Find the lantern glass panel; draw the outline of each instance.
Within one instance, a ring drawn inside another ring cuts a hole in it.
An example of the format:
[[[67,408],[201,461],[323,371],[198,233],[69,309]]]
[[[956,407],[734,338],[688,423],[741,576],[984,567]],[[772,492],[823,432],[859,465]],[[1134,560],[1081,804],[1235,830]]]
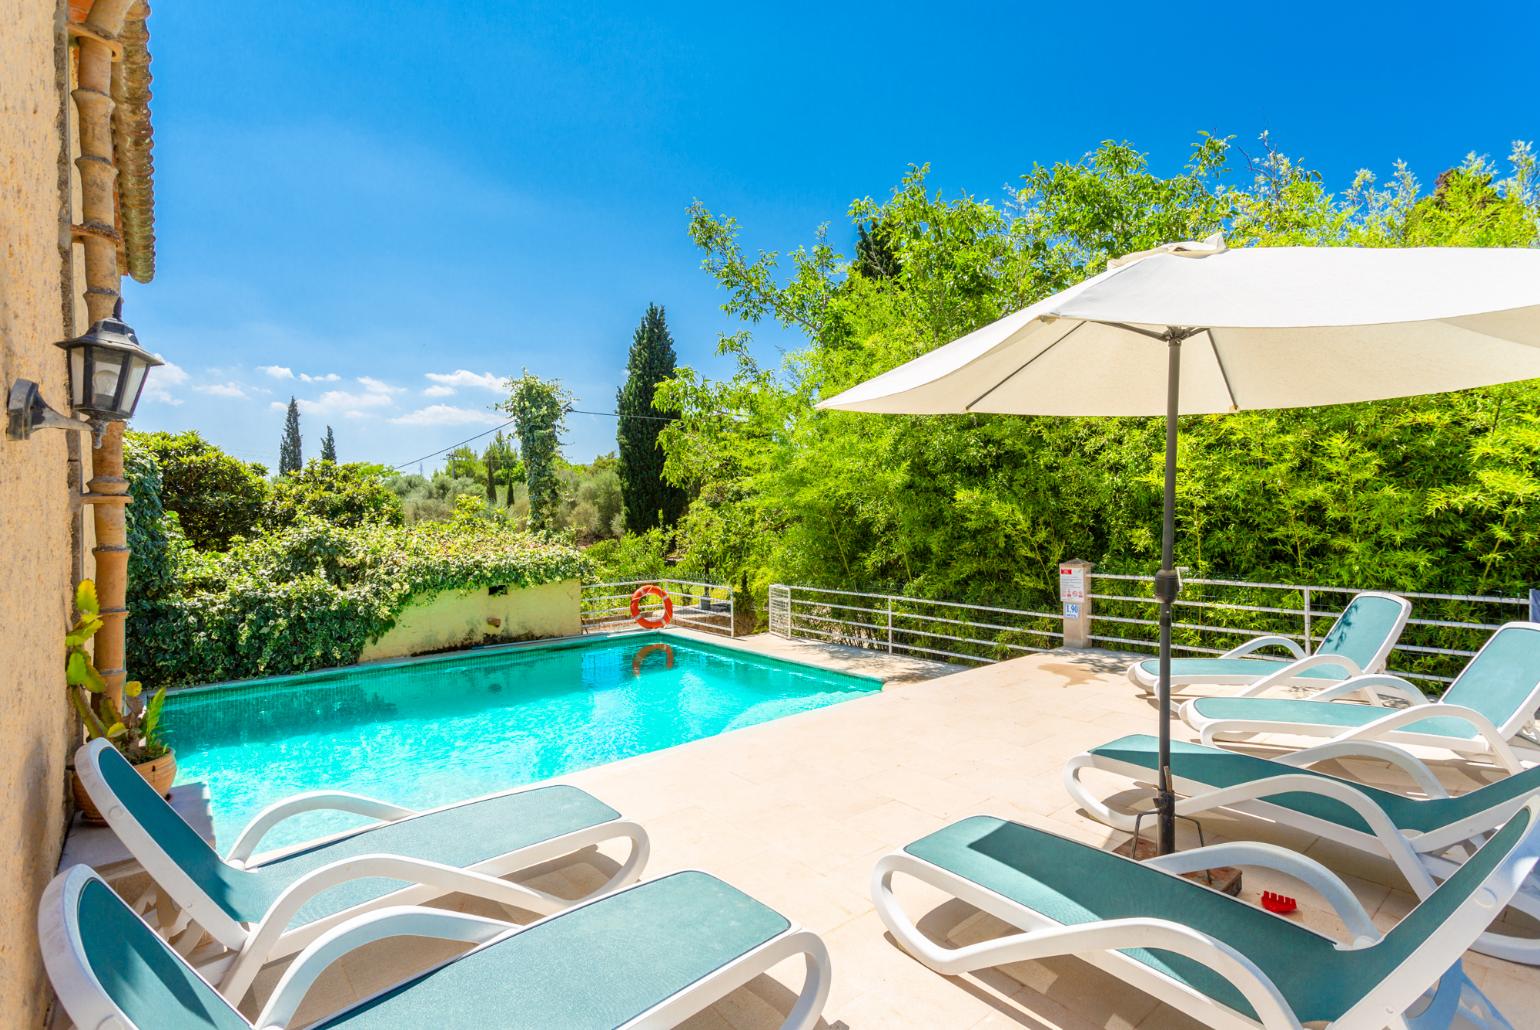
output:
[[[120,406],[124,418],[131,418],[135,408],[148,370],[150,366],[136,357],[129,362],[126,383],[121,397]]]
[[[104,348],[95,348],[91,381],[91,397],[89,407],[104,413],[115,412],[117,407],[119,381],[129,357],[126,352]]]
[[[80,408],[84,406],[87,398],[86,367],[85,348],[81,347],[70,348],[68,354],[70,367],[71,403],[73,408]]]

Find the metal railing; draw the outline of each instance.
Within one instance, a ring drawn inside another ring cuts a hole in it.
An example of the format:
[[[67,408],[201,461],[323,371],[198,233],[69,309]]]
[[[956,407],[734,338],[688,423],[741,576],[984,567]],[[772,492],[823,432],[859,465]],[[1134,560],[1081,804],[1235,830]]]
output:
[[[939,659],[987,663],[1062,646],[1064,617],[1061,613],[932,600],[898,595],[776,584],[769,589],[769,628],[772,633]],[[1180,655],[1218,655],[1254,637],[1277,635],[1297,641],[1308,653],[1318,646],[1350,596],[1361,588],[1185,578],[1173,625],[1173,651]],[[1393,591],[1413,602],[1412,616],[1390,659],[1390,671],[1409,679],[1447,685],[1492,632],[1505,622],[1527,617],[1530,601],[1522,597]],[[1094,572],[1088,577],[1092,644],[1122,650],[1158,650],[1157,603],[1151,594],[1154,576]]]
[[[734,591],[729,585],[703,583],[666,578],[583,584],[581,588],[580,612],[583,632],[619,632],[642,629],[631,615],[630,605],[633,592],[641,586],[655,585],[663,589],[673,602],[673,624],[729,636],[734,636]],[[642,611],[650,615],[661,611],[661,604],[654,598],[643,602]]]
[[[1215,656],[1259,635],[1281,635],[1297,641],[1308,653],[1319,644],[1349,598],[1364,588],[1254,582],[1223,579],[1184,578],[1173,621],[1173,653]],[[1392,653],[1388,671],[1406,678],[1448,684],[1490,633],[1507,621],[1528,616],[1529,598],[1388,590],[1412,601],[1413,610],[1406,629]],[[1114,647],[1156,650],[1158,602],[1146,591],[1153,588],[1154,576],[1095,572],[1091,575],[1093,608],[1091,642]],[[1126,585],[1107,590],[1096,588],[1103,581]]]
[[[940,601],[897,595],[775,584],[769,590],[769,631],[785,637],[802,637],[908,655],[986,663],[1052,649],[1063,639],[1061,616],[1055,613]]]

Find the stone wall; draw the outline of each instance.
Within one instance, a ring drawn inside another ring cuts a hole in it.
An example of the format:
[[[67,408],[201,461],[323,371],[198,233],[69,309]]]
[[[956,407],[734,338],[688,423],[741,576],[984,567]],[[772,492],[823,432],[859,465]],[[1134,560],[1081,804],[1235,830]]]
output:
[[[22,1028],[41,1025],[48,996],[36,944],[36,904],[57,863],[65,816],[65,761],[71,740],[62,675],[62,639],[69,613],[71,494],[65,432],[44,429],[24,443],[0,439],[0,692],[6,738],[0,753],[0,975],[0,1024]],[[64,354],[52,344],[65,336],[67,222],[61,223],[68,166],[61,177],[64,99],[58,55],[62,54],[62,13],[51,2],[0,0],[0,273],[0,396],[18,376],[39,382],[45,399],[57,410],[68,411]]]
[[[579,580],[574,579],[530,588],[511,588],[493,595],[486,588],[470,591],[449,591],[417,599],[402,613],[395,626],[379,639],[365,646],[359,661],[369,661],[428,653],[472,645],[577,635],[581,632]]]

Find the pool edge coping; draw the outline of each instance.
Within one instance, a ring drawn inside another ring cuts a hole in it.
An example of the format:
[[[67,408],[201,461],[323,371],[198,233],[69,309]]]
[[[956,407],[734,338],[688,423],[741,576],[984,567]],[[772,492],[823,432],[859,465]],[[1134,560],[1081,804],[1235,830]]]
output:
[[[285,685],[314,678],[344,674],[351,670],[381,670],[520,651],[557,650],[620,639],[653,637],[665,642],[668,636],[677,636],[691,645],[734,654],[742,654],[767,663],[787,665],[874,683],[877,693],[887,687],[887,680],[880,676],[851,672],[810,662],[768,654],[752,648],[705,639],[707,634],[666,627],[658,630],[603,632],[463,648],[427,654],[354,663],[299,672],[166,688],[168,695],[184,695],[219,690],[246,689],[279,683]]]

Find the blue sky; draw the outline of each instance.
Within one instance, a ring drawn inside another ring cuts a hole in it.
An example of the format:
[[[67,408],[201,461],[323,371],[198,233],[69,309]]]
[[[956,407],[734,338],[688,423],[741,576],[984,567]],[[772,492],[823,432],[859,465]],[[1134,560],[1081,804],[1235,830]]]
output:
[[[498,379],[525,369],[566,382],[582,408],[611,411],[632,331],[648,301],[665,305],[681,363],[725,373],[714,342],[735,326],[685,233],[691,199],[739,218],[749,247],[789,250],[830,220],[834,242],[848,253],[850,199],[886,193],[911,163],[932,162],[934,187],[1000,199],[1032,164],[1075,158],[1108,137],[1133,141],[1162,169],[1175,169],[1200,129],[1252,141],[1263,129],[1341,188],[1361,166],[1384,175],[1402,157],[1425,182],[1472,150],[1503,158],[1512,140],[1540,138],[1534,59],[1540,5],[1505,1],[1472,18],[1451,17],[1448,4],[1175,7],[1150,4],[823,4],[266,3],[158,3],[152,16],[158,267],[153,284],[127,286],[125,314],[145,343],[173,364],[156,372],[134,423],[138,429],[196,429],[241,457],[275,465],[284,404],[300,398],[309,457],[331,423],[342,459],[403,463],[492,425]],[[573,461],[613,449],[614,420],[573,414],[565,445]],[[798,341],[766,325],[754,335],[765,358]]]

